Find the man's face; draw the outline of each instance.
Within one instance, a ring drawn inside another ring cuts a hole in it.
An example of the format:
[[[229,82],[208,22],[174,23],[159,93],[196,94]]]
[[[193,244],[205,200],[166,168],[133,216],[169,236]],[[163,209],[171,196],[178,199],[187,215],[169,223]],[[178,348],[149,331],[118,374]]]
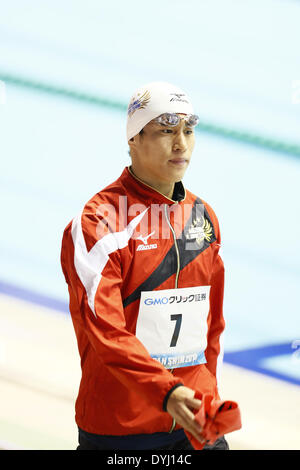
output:
[[[187,127],[183,118],[176,127],[161,125],[154,120],[148,123],[144,128],[143,134],[135,136],[133,142],[128,143],[133,151],[133,165],[138,171],[140,177],[149,183],[168,184],[174,183],[182,179],[190,161],[195,142],[195,137],[193,128]]]

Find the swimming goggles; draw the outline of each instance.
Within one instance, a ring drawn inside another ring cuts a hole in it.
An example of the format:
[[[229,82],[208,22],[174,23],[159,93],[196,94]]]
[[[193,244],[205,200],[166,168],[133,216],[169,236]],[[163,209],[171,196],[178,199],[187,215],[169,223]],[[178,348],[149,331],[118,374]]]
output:
[[[187,127],[195,127],[199,123],[200,119],[197,115],[192,114],[184,115],[186,116],[181,116],[175,113],[164,113],[154,119],[154,121],[162,125],[170,127],[174,127],[178,125],[181,119],[184,119]]]

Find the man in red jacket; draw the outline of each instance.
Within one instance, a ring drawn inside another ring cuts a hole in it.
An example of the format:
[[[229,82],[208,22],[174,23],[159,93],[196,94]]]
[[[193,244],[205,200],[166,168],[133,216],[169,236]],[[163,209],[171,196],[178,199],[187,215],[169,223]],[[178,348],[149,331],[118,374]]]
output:
[[[196,390],[219,398],[216,378],[217,362],[220,351],[220,337],[225,325],[222,311],[224,282],[224,266],[218,253],[220,246],[220,233],[217,217],[209,205],[184,188],[182,179],[190,161],[195,141],[194,128],[200,120],[194,113],[189,97],[179,88],[167,83],[153,82],[142,87],[135,92],[128,106],[127,135],[132,163],[117,180],[92,197],[77,216],[66,227],[62,241],[61,264],[69,290],[71,314],[81,358],[82,376],[76,404],[76,422],[79,428],[79,449],[168,449],[172,450],[193,449],[184,432],[188,431],[195,439],[202,442],[201,429],[192,410],[200,409],[201,401],[194,398]],[[227,443],[223,436],[206,449],[228,449]]]

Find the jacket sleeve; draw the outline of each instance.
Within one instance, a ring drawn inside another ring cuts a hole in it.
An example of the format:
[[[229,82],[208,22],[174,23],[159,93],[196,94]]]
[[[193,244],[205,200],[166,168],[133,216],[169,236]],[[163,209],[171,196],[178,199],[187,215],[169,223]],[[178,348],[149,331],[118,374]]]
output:
[[[210,309],[208,319],[207,347],[206,352],[207,367],[213,375],[217,378],[218,374],[218,369],[222,362],[223,357],[223,352],[221,346],[221,335],[225,328],[225,322],[223,314],[224,286],[225,271],[223,261],[219,254],[221,244],[221,240],[218,221],[215,216],[216,232],[216,241],[214,244],[214,256],[211,279],[210,302]]]
[[[71,315],[77,336],[84,332],[102,364],[112,374],[127,387],[133,388],[161,410],[168,392],[175,386],[181,383],[181,379],[175,377],[157,361],[151,358],[147,350],[134,334],[127,330],[122,301],[122,269],[120,251],[126,244],[126,237],[117,240],[112,232],[97,240],[97,227],[99,223],[95,214],[85,214],[79,216],[70,223],[65,230],[63,237],[61,255],[61,264],[69,290]]]

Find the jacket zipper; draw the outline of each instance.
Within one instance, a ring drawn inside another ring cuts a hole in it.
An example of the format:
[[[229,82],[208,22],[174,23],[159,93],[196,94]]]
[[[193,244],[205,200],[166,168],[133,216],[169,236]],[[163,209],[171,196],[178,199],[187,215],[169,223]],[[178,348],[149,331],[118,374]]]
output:
[[[179,251],[177,243],[175,231],[170,221],[168,216],[167,209],[168,205],[166,203],[165,206],[165,216],[168,224],[173,236],[176,253],[177,259],[177,268],[175,280],[175,288],[178,288],[178,281],[180,270],[180,260]],[[176,425],[176,422],[174,418],[173,419],[172,425],[168,433],[172,433]],[[173,373],[174,368],[169,372]]]
[[[179,251],[177,243],[176,236],[174,229],[170,222],[167,212],[167,203],[165,206],[165,215],[166,219],[171,231],[173,236],[174,242],[177,258],[177,268],[175,282],[175,288],[178,288],[178,281],[180,270],[180,262]]]

